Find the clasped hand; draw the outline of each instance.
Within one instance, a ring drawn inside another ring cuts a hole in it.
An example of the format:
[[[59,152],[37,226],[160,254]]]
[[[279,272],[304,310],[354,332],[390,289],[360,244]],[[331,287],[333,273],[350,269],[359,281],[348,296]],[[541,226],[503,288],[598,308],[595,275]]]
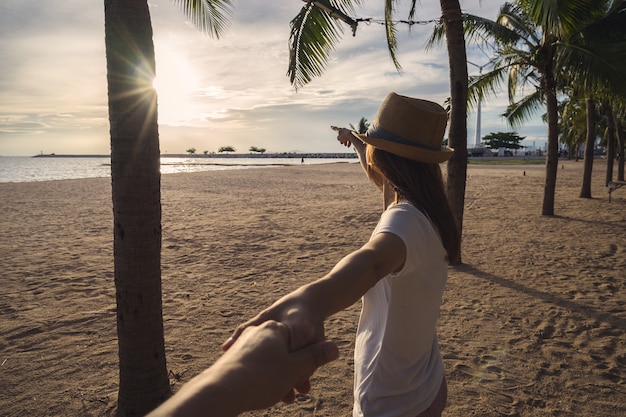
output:
[[[324,318],[316,309],[305,288],[301,288],[277,300],[273,305],[263,311],[253,318],[238,326],[231,336],[222,346],[222,350],[227,351],[249,326],[258,326],[267,321],[276,321],[285,324],[289,331],[288,340],[289,350],[294,351],[324,340],[324,328],[323,324]],[[310,381],[308,378],[288,391],[282,401],[290,404],[295,398],[294,389],[302,394],[310,391]]]

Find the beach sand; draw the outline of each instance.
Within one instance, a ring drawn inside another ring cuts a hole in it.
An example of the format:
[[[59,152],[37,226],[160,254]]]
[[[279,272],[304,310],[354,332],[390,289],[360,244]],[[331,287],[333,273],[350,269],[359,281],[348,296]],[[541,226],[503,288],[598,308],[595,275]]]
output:
[[[560,161],[554,217],[540,216],[545,172],[544,166],[469,166],[467,184],[462,266],[451,268],[438,328],[448,378],[449,400],[444,416],[626,416],[626,188],[615,191],[610,204],[604,183],[604,161],[594,162],[593,199],[579,199],[583,162]],[[162,177],[163,236],[162,267],[167,363],[174,390],[214,361],[220,355],[220,345],[235,327],[285,293],[326,273],[338,260],[366,241],[382,210],[381,198],[355,163],[330,164],[166,175]],[[112,250],[112,214],[109,178],[0,185],[0,416],[114,416],[118,373]],[[298,397],[297,403],[249,413],[245,416],[350,416],[352,401],[352,351],[360,302],[327,321],[327,336],[339,344],[341,357],[314,375],[312,394]]]

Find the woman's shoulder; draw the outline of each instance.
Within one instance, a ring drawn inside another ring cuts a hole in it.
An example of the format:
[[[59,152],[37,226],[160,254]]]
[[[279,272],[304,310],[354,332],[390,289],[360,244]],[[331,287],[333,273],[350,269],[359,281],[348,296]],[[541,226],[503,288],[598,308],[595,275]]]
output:
[[[424,223],[430,224],[431,223],[427,215],[413,204],[407,201],[401,201],[388,207],[383,214],[380,220],[385,220],[393,222],[408,222],[421,224]]]
[[[402,200],[399,202],[389,206],[385,212],[395,213],[400,212],[412,213],[420,216],[421,217],[426,217],[424,213],[412,203],[410,201]]]
[[[403,200],[388,207],[383,214],[382,220],[384,219],[389,222],[395,224],[402,223],[406,227],[411,225],[421,231],[424,232],[432,229],[434,232],[434,226],[429,216],[409,201]]]

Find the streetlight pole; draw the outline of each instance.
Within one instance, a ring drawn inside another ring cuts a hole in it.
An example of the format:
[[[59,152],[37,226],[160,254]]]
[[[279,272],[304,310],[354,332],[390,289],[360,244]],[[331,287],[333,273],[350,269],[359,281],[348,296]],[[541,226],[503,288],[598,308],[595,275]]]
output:
[[[477,148],[481,147],[481,98],[479,94],[477,105],[477,114],[476,119],[475,136],[474,147]],[[482,70],[485,65],[481,66],[478,65],[469,61],[466,62],[478,68],[481,75],[482,75]]]

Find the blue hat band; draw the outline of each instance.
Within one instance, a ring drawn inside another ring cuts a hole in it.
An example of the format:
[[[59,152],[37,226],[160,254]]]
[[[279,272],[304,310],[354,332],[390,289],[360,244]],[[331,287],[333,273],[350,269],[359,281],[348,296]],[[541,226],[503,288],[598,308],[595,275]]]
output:
[[[433,147],[420,144],[413,141],[410,141],[387,130],[377,125],[371,124],[367,131],[365,135],[372,138],[383,139],[392,142],[408,146],[411,146],[433,151],[440,151],[442,147]]]

